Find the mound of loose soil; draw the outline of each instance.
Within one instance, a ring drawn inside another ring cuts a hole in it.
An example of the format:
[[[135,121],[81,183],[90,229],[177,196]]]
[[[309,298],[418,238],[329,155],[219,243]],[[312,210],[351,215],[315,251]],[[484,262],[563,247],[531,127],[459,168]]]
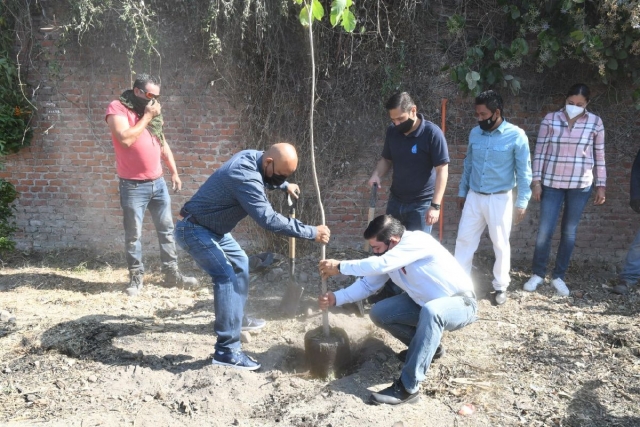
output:
[[[121,259],[63,252],[52,255],[22,255],[6,262],[0,272],[0,310],[7,311],[0,323],[0,424],[15,426],[39,425],[60,426],[410,426],[640,426],[640,363],[639,292],[623,297],[608,293],[607,282],[615,276],[612,266],[574,264],[565,278],[573,293],[569,298],[556,297],[548,283],[533,295],[520,290],[528,277],[526,264],[514,266],[508,303],[495,308],[484,295],[490,290],[491,258],[477,255],[475,279],[480,296],[479,321],[459,331],[445,334],[446,356],[432,364],[417,404],[395,407],[367,405],[370,392],[386,387],[398,374],[402,365],[395,356],[403,345],[374,325],[353,306],[332,310],[330,324],[348,331],[354,360],[343,377],[324,380],[310,378],[304,359],[304,334],[322,323],[315,301],[320,282],[314,258],[299,260],[297,278],[306,288],[298,317],[284,320],[277,312],[288,278],[283,257],[252,277],[248,313],[268,319],[268,326],[242,346],[263,364],[261,371],[245,372],[210,365],[214,341],[212,299],[208,278],[192,268],[203,284],[197,291],[163,287],[157,262],[148,267],[143,294],[133,299],[122,293],[128,276]],[[351,279],[342,276],[328,284],[332,290],[347,285]],[[330,254],[336,258],[363,257],[360,252]],[[471,415],[458,415],[461,409]]]

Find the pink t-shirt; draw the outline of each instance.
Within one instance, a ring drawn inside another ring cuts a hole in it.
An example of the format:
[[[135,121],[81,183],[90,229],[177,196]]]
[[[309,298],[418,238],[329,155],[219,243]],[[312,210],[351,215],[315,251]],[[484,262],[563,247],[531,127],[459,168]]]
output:
[[[117,173],[120,178],[138,180],[157,179],[163,175],[163,171],[161,161],[161,146],[159,140],[150,133],[146,128],[140,135],[133,145],[127,148],[118,141],[116,137],[112,135],[112,140],[116,156]],[[125,106],[118,100],[114,100],[109,105],[106,112],[105,120],[110,115],[115,115],[127,117],[130,126],[133,127],[139,120],[137,114]]]

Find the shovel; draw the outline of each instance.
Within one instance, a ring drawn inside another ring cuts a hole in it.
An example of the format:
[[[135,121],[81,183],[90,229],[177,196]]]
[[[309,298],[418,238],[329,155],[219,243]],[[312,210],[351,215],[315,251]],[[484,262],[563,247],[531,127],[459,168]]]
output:
[[[280,307],[281,312],[287,317],[294,318],[297,312],[300,300],[304,290],[304,287],[296,283],[295,276],[295,237],[289,237],[289,283],[284,296],[282,299]],[[295,214],[297,201],[293,199],[288,194],[287,201],[289,208],[289,218],[295,219]]]
[[[367,226],[374,219],[375,215],[375,211],[377,200],[377,192],[378,186],[375,182],[372,187],[370,201],[369,205],[368,220]],[[368,241],[365,241],[364,248],[364,252],[369,252],[370,248]]]

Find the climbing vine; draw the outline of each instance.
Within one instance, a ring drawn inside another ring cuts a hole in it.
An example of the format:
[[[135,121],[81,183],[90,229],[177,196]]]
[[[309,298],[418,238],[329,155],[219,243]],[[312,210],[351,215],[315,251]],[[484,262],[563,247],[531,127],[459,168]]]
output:
[[[16,48],[16,21],[24,17],[24,10],[18,2],[12,1],[0,2],[0,162],[4,156],[17,152],[30,144],[33,134],[31,123],[33,117],[34,107],[31,103],[27,88],[22,79],[20,71],[18,57],[21,51]],[[0,178],[0,250],[13,249],[15,244],[11,237],[16,230],[13,220],[14,212],[13,203],[18,195],[13,184]]]
[[[450,68],[451,79],[465,92],[475,94],[486,88],[501,85],[516,93],[521,89],[521,82],[517,75],[519,67],[526,66],[534,68],[540,74],[568,63],[591,69],[594,75],[607,85],[621,79],[630,78],[634,87],[633,98],[640,109],[640,1],[634,0],[497,0],[497,12],[503,14],[506,24],[502,31],[486,34],[471,42],[461,62]],[[459,40],[464,39],[467,28],[464,16],[457,14],[448,19],[447,26],[450,35]]]

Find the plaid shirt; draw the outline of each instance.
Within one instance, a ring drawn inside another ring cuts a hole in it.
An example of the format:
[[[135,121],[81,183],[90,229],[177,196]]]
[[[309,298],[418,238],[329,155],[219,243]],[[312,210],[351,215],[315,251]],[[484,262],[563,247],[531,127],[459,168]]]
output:
[[[604,127],[601,119],[597,115],[587,112],[575,122],[573,127],[570,131],[563,109],[558,111],[547,114],[541,123],[533,160],[533,181],[540,181],[543,185],[554,188],[566,189],[585,188],[591,185],[594,180],[593,169],[595,164],[596,186],[606,186],[606,175],[604,145]]]

